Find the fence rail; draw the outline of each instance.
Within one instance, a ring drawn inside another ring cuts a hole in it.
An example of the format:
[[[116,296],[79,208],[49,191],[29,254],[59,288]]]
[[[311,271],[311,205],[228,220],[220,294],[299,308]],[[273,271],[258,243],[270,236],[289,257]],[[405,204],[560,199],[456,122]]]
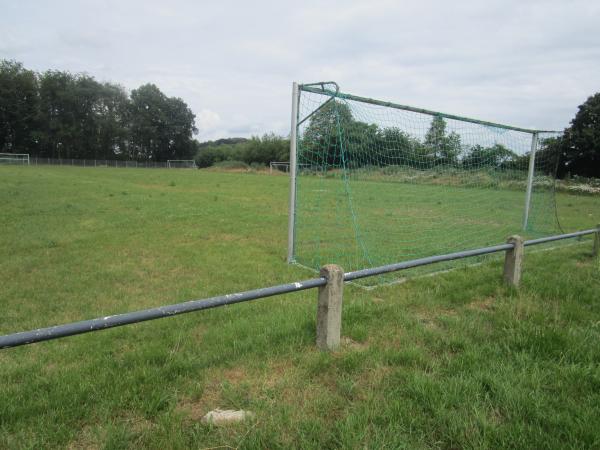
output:
[[[93,159],[52,158],[34,157],[30,157],[29,164],[32,165],[52,165],[65,166],[88,167],[95,167],[99,168],[106,167],[129,168],[181,168],[174,165],[169,166],[168,162],[145,161],[141,162],[129,160],[115,160]]]
[[[126,313],[0,336],[0,349],[15,347],[100,330],[202,310],[315,288],[319,288],[319,304],[317,322],[317,341],[319,346],[319,335],[332,336],[326,330],[333,323],[338,327],[332,338],[319,347],[330,350],[336,348],[339,343],[339,329],[341,318],[342,283],[359,279],[431,264],[500,252],[506,252],[504,276],[508,283],[517,286],[520,278],[522,252],[524,247],[588,235],[595,234],[593,255],[597,256],[600,251],[600,224],[598,228],[525,241],[515,235],[504,244],[418,259],[345,273],[338,266],[326,266],[321,272],[321,277],[269,287],[154,308]],[[321,315],[331,315],[333,311],[340,316],[336,319],[322,319]],[[329,275],[336,272],[332,267],[340,270],[343,276],[335,277]],[[333,278],[339,278],[335,282],[339,286],[332,286]]]

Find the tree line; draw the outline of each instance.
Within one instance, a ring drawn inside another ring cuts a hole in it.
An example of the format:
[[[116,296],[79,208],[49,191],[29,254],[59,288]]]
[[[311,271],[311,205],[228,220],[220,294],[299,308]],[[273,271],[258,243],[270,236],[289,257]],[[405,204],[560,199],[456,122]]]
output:
[[[335,100],[326,104],[311,117],[308,125],[299,139],[300,156],[306,162],[330,166],[344,165],[350,169],[373,165],[403,165],[420,169],[426,169],[441,166],[459,167],[465,169],[493,168],[526,170],[529,163],[529,153],[518,155],[512,150],[498,143],[488,146],[462,144],[460,135],[453,131],[448,132],[446,121],[440,116],[434,116],[424,137],[420,139],[396,127],[383,127],[355,120],[348,104]],[[571,175],[590,177],[600,177],[600,92],[581,105],[577,114],[561,137],[540,138],[536,155],[536,168],[552,176],[565,177]]]
[[[41,73],[26,69],[20,62],[1,60],[0,66],[0,152],[28,153],[32,156],[55,158],[100,159],[115,159],[145,161],[164,161],[168,159],[192,159],[197,149],[193,134],[197,132],[194,115],[183,99],[166,96],[155,84],[146,84],[128,93],[122,86],[107,82],[99,82],[89,75],[51,70]]]
[[[514,168],[522,163],[524,159],[503,145],[496,144],[486,147],[479,145],[467,147],[462,144],[460,135],[453,131],[448,131],[446,122],[442,116],[434,116],[425,135],[420,139],[397,127],[381,127],[375,124],[365,123],[354,118],[348,104],[338,101],[330,101],[312,116],[306,129],[299,140],[302,157],[320,165],[335,166],[343,165],[351,169],[367,166],[390,165],[402,165],[419,169],[427,169],[439,166],[447,166],[474,169],[484,167],[493,167]]]

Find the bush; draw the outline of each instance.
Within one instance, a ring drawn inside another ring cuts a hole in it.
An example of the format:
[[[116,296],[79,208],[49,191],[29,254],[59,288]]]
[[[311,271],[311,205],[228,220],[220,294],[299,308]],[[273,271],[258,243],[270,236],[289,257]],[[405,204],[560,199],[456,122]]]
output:
[[[248,170],[250,167],[245,162],[236,160],[227,160],[223,161],[220,161],[212,165],[215,167],[227,169],[244,169]]]
[[[247,164],[252,164],[266,166],[272,161],[289,161],[289,140],[271,133],[260,137],[252,137],[251,139],[225,144],[220,142],[208,144],[199,144],[199,149],[195,157],[196,162],[199,167],[209,167],[223,161],[242,161]]]

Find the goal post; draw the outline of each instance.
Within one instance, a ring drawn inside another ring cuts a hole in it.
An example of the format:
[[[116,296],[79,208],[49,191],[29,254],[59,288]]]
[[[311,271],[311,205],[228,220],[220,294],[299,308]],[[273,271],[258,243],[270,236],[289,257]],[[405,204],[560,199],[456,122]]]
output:
[[[306,84],[293,83],[290,143],[290,188],[287,261],[317,269],[324,264],[338,264],[348,271],[505,242],[506,236],[518,233],[526,237],[543,236],[556,232],[559,227],[555,211],[554,179],[557,155],[551,144],[561,133],[556,131],[536,130],[450,114],[344,93],[334,81]]]
[[[167,168],[197,168],[197,166],[195,160],[167,160]]]
[[[289,206],[288,237],[288,249],[287,262],[290,263],[294,262],[295,252],[295,226],[296,204],[296,183],[297,169],[296,165],[297,159],[297,141],[299,106],[299,95],[300,97],[299,84],[293,81],[292,90],[292,104],[291,121],[290,144],[290,183]]]
[[[29,154],[19,153],[0,153],[0,164],[26,165],[30,165],[30,158]]]

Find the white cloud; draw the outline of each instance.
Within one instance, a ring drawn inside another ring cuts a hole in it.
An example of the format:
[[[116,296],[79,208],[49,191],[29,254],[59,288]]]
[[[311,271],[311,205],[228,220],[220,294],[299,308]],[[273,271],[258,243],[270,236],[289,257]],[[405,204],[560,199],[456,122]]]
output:
[[[199,133],[205,134],[213,132],[221,123],[221,119],[218,113],[215,112],[208,109],[202,109],[196,117],[196,122]]]

